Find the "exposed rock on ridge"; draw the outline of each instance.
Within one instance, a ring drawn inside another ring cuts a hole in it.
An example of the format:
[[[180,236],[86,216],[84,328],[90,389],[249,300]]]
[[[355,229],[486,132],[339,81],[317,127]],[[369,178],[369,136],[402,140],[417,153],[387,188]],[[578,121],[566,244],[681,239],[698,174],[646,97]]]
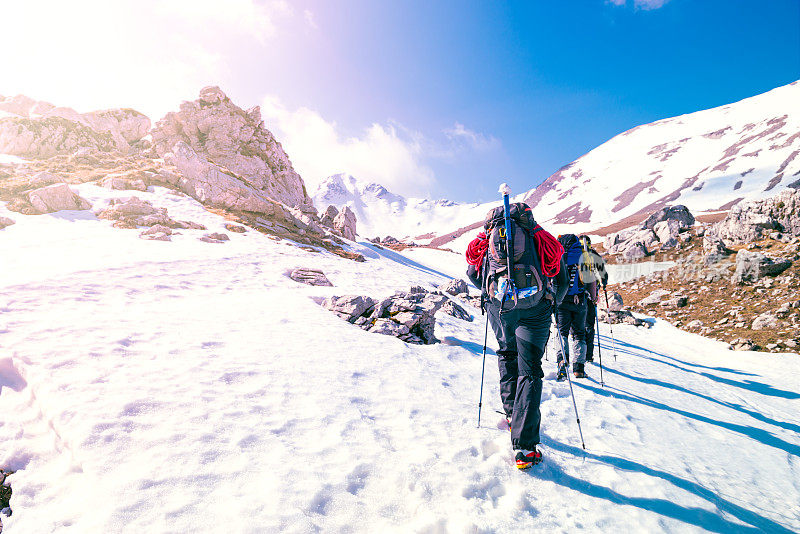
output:
[[[158,155],[176,166],[194,184],[187,184],[188,193],[206,203],[229,209],[262,212],[266,210],[267,199],[275,200],[308,214],[316,214],[301,177],[295,172],[288,157],[279,143],[265,127],[258,106],[246,112],[232,103],[218,87],[202,88],[199,100],[183,103],[178,112],[169,113],[157,123],[152,132],[154,147]]]
[[[33,158],[47,158],[60,154],[71,154],[81,147],[88,147],[101,152],[117,151],[124,154],[130,152],[133,145],[146,136],[150,128],[150,121],[148,117],[132,109],[112,109],[81,114],[70,108],[57,107],[45,102],[39,102],[21,95],[16,97],[0,97],[0,153]]]

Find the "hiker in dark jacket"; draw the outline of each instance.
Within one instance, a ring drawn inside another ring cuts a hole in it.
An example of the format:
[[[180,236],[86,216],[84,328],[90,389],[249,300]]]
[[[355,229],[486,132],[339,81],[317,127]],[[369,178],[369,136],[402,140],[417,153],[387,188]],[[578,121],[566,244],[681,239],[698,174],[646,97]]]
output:
[[[584,253],[581,263],[581,276],[586,288],[587,296],[586,333],[586,362],[593,362],[594,342],[596,333],[595,328],[597,321],[597,308],[600,284],[605,289],[608,279],[608,274],[605,269],[605,263],[601,256],[591,247],[591,241],[589,237],[582,234],[579,238],[582,245]]]
[[[536,224],[531,215],[532,227],[530,242],[534,244],[542,274],[550,280],[548,293],[533,306],[507,309],[507,305],[492,296],[491,291],[493,274],[490,259],[494,252],[490,250],[491,222],[488,216],[485,225],[489,238],[483,231],[471,242],[467,251],[468,268],[467,275],[476,287],[482,289],[482,307],[486,312],[499,346],[497,353],[500,378],[500,394],[510,432],[517,468],[524,469],[541,461],[541,454],[536,447],[540,441],[540,408],[543,374],[541,362],[549,332],[554,307],[563,299],[567,289],[567,279],[562,258],[563,249],[556,239]],[[527,214],[531,209],[524,204],[516,204]]]
[[[585,287],[581,279],[580,267],[583,252],[581,243],[574,234],[565,234],[557,238],[565,250],[565,262],[569,280],[566,295],[557,310],[557,329],[561,338],[557,355],[558,367],[557,380],[565,379],[570,358],[569,334],[572,333],[572,342],[573,372],[576,378],[586,378],[585,369],[586,353],[587,349],[586,340],[586,320],[587,308]]]

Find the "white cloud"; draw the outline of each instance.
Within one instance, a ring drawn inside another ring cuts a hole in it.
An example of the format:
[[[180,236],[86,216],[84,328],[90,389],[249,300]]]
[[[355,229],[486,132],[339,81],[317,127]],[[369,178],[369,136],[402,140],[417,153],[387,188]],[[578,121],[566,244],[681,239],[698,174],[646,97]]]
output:
[[[319,28],[318,27],[314,13],[311,10],[307,9],[304,12],[304,18],[308,26],[315,30]]]
[[[653,10],[658,9],[664,6],[670,0],[633,0],[633,5],[635,9],[644,10]],[[626,0],[606,0],[606,3],[617,6],[624,6],[629,2]]]
[[[456,122],[453,127],[443,130],[444,134],[455,144],[457,148],[467,148],[481,152],[492,150],[499,148],[501,144],[499,140],[491,135],[487,136],[478,132],[466,128],[463,124]]]
[[[289,156],[294,167],[303,178],[311,195],[321,181],[332,174],[347,173],[366,181],[375,181],[395,192],[409,196],[427,196],[435,180],[433,171],[422,162],[424,156],[420,134],[411,134],[399,125],[391,123],[383,124],[373,123],[357,137],[348,137],[342,134],[335,122],[328,121],[315,111],[304,107],[294,110],[287,109],[277,97],[266,97],[261,107],[266,126],[282,144]]]
[[[645,10],[651,10],[658,9],[664,6],[669,0],[634,0],[634,7]]]
[[[265,44],[293,12],[285,1],[267,2],[260,0],[164,0],[27,0],[23,2],[1,2],[0,7],[0,94],[21,94],[84,111],[108,107],[135,107],[155,120],[184,100],[195,98],[200,88],[210,84],[224,84],[230,77],[231,55],[242,46],[261,46],[268,54],[271,48]]]

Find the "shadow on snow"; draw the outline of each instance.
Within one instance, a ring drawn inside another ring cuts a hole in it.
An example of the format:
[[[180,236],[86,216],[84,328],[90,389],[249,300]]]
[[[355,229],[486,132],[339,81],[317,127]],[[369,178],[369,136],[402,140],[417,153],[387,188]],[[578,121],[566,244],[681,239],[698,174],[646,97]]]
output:
[[[597,461],[622,470],[640,473],[664,480],[707,501],[719,511],[716,513],[702,508],[682,506],[671,501],[663,499],[627,496],[604,486],[580,479],[566,473],[558,466],[548,461],[541,470],[532,470],[530,475],[538,479],[543,479],[595,498],[604,499],[615,504],[631,506],[645,510],[714,532],[724,533],[733,532],[793,532],[782,525],[727,500],[707,488],[669,473],[648,467],[640,463],[613,456],[595,454],[555,441],[544,436],[543,444],[554,450]],[[747,526],[733,522],[721,517],[722,512],[728,514],[752,526]]]
[[[575,385],[599,395],[636,403],[677,414],[698,421],[739,433],[750,439],[757,441],[765,445],[776,448],[795,456],[800,456],[800,446],[785,441],[762,429],[721,421],[705,416],[686,411],[621,390],[619,388],[609,387],[620,393],[616,393],[576,381]]]
[[[789,399],[800,399],[800,393],[778,389],[769,384],[748,379],[738,380],[729,379],[705,372],[688,369],[679,365],[641,354],[636,352],[638,350],[676,361],[682,364],[712,370],[751,376],[759,376],[725,368],[714,368],[686,362],[653,351],[633,344],[617,340],[617,352],[645,358],[680,370],[689,373],[695,374],[723,384],[736,387],[767,396]]]
[[[750,410],[739,404],[721,401],[713,397],[699,393],[671,383],[651,378],[637,377],[615,369],[606,367],[604,372],[615,374],[636,381],[643,383],[662,387],[695,396],[719,405],[742,413],[750,416],[762,422],[770,424],[788,430],[800,433],[800,426],[792,423],[774,420],[757,411]]]

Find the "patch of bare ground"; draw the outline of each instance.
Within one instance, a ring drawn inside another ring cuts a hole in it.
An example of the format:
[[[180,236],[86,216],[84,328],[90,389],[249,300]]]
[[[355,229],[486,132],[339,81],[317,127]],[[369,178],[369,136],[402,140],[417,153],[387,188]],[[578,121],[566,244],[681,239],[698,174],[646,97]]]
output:
[[[770,352],[798,352],[800,346],[800,238],[790,244],[770,239],[730,248],[732,254],[709,267],[702,263],[702,239],[694,235],[689,242],[682,243],[680,248],[656,253],[649,258],[658,261],[674,261],[678,264],[671,269],[623,283],[609,285],[609,291],[617,291],[622,296],[627,308],[633,312],[664,319],[682,329],[729,343],[739,339],[751,340],[756,346],[754,350]],[[774,257],[792,258],[792,267],[775,277],[766,277],[740,285],[731,281],[735,268],[735,253],[743,247]],[[640,302],[660,288],[669,293],[650,303]],[[773,322],[754,330],[754,320],[768,316]],[[675,297],[686,297],[685,303]]]

